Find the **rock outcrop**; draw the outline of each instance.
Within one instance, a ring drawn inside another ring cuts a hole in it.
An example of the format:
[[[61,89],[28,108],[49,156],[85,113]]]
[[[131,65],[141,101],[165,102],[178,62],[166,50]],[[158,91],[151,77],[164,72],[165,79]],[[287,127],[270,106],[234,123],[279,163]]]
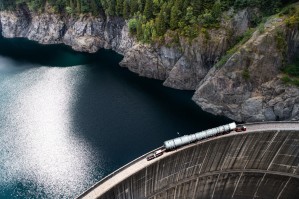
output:
[[[250,40],[238,49],[221,68],[214,68],[199,85],[192,99],[205,110],[218,115],[225,115],[235,120],[251,122],[255,121],[284,120],[298,120],[299,95],[299,91],[298,87],[286,85],[280,80],[282,63],[291,57],[296,51],[299,45],[299,35],[297,27],[291,28],[286,27],[282,19],[275,18],[268,21],[265,25],[265,29],[263,33],[256,31]],[[286,41],[285,44],[280,42]]]
[[[232,10],[224,14],[220,27],[208,30],[202,29],[200,35],[191,41],[181,37],[174,46],[171,42],[164,45],[152,45],[139,43],[130,35],[126,21],[118,17],[96,16],[83,15],[75,17],[66,17],[51,13],[35,14],[24,9],[14,12],[0,11],[0,30],[3,36],[8,38],[23,37],[45,44],[63,43],[70,46],[75,50],[93,53],[102,48],[111,49],[125,56],[120,65],[142,76],[164,80],[164,85],[172,88],[188,90],[196,90],[193,100],[205,110],[214,114],[223,115],[238,121],[250,121],[299,119],[299,90],[295,87],[285,85],[279,80],[280,68],[284,60],[285,56],[277,47],[275,40],[275,33],[280,27],[287,41],[288,53],[291,57],[298,47],[298,29],[289,30],[285,27],[282,19],[277,19],[268,22],[266,30],[263,34],[256,32],[250,40],[244,45],[220,68],[213,67],[226,52],[230,48],[234,45],[237,38],[242,36],[251,26],[251,20],[259,16],[258,10],[247,9],[234,13]],[[244,71],[250,73],[248,79],[244,79]]]

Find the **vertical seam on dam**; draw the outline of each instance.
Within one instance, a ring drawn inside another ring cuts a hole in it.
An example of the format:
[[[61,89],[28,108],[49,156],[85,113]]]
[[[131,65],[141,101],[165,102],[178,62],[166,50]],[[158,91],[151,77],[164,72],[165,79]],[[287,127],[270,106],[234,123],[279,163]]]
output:
[[[289,177],[288,181],[287,181],[279,194],[277,198],[278,199],[282,196],[281,195],[289,182],[292,177]]]
[[[260,185],[263,181],[266,175],[266,173],[265,173],[262,178],[259,182],[255,192],[253,196],[253,199],[255,198],[258,191]]]
[[[287,135],[283,142],[280,146],[280,147],[275,154],[267,169],[268,170],[269,170],[273,162],[275,161],[276,157],[279,153],[282,148],[282,146],[283,148],[285,144],[288,139],[289,135]]]
[[[197,188],[199,179],[200,178],[196,178],[195,188],[193,193],[193,197],[191,198],[195,199],[196,195]]]
[[[231,198],[233,198],[238,187],[239,182],[243,174],[243,171],[240,175],[236,185],[233,193]]]
[[[220,176],[220,175],[219,173],[214,187],[213,190],[212,194],[211,199],[213,199],[216,187],[217,184]]]

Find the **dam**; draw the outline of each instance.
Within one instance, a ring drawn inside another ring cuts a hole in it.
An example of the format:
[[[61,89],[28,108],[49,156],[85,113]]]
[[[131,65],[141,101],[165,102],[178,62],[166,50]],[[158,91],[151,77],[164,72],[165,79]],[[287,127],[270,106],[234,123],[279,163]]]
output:
[[[273,122],[267,123],[246,124],[248,130],[244,132],[232,132],[228,134],[211,138],[194,143],[169,152],[151,161],[147,161],[145,158],[149,153],[142,156],[114,172],[96,184],[77,198],[122,199],[138,199],[147,198],[151,199],[178,198],[186,198],[190,199],[203,198],[283,198],[298,198],[299,192],[299,122]]]

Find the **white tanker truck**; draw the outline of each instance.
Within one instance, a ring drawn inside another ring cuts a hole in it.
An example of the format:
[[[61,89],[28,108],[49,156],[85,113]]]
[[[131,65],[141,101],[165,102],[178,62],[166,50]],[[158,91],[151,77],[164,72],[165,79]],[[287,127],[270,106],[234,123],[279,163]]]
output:
[[[189,135],[182,136],[177,138],[165,141],[163,147],[155,152],[148,155],[147,158],[148,161],[162,155],[164,151],[168,151],[173,150],[180,147],[188,144],[194,142],[205,139],[209,137],[216,136],[216,135],[225,134],[230,132],[234,130],[237,132],[246,131],[246,126],[237,126],[235,122],[229,124],[210,129],[193,134]]]

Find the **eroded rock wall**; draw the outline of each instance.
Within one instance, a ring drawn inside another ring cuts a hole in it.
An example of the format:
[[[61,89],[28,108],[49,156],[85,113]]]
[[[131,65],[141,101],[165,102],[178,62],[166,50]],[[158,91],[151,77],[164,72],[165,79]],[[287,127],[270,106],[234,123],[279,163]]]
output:
[[[267,22],[264,33],[256,31],[248,42],[239,48],[221,68],[213,69],[200,84],[192,99],[205,110],[215,114],[225,115],[238,121],[247,121],[292,120],[298,120],[299,92],[298,87],[283,84],[281,80],[281,67],[296,51],[299,45],[299,35],[297,27],[290,28],[286,26],[282,19],[275,18]],[[279,47],[281,40],[279,42],[279,35],[286,41],[283,48]],[[288,52],[286,57],[286,51]]]

